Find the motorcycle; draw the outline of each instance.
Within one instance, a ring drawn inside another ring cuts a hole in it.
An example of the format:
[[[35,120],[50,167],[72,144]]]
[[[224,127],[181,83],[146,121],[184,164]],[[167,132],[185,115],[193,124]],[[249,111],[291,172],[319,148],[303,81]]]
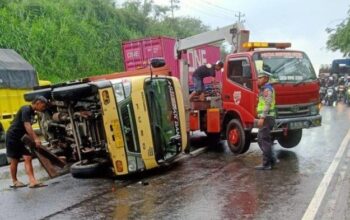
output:
[[[344,98],[345,92],[345,85],[340,85],[336,88],[337,92],[338,101],[340,101]]]
[[[330,106],[332,106],[335,101],[337,101],[337,94],[334,87],[328,87],[326,93],[324,100],[325,105]]]
[[[320,95],[320,100],[324,100],[326,94],[327,88],[325,87],[320,87],[319,93]]]
[[[344,103],[349,106],[350,106],[350,86],[347,86],[344,96]]]

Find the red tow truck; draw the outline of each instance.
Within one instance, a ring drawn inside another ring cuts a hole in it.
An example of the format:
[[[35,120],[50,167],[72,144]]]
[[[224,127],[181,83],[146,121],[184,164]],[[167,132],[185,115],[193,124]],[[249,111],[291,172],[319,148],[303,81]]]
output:
[[[243,24],[238,23],[183,39],[177,41],[174,48],[176,61],[170,59],[170,63],[177,63],[177,72],[168,74],[179,78],[182,86],[186,114],[188,132],[193,131],[204,131],[208,136],[211,145],[218,143],[221,139],[226,139],[231,151],[236,154],[242,154],[248,150],[251,142],[256,141],[257,129],[255,127],[257,116],[256,108],[258,103],[257,71],[261,68],[267,68],[273,75],[271,80],[276,93],[276,107],[277,111],[276,124],[273,130],[273,135],[282,147],[289,148],[297,146],[302,137],[302,129],[320,126],[322,119],[320,113],[319,83],[310,60],[304,52],[285,49],[292,45],[288,43],[249,42],[249,31],[244,29]],[[185,58],[187,52],[204,45],[214,45],[224,40],[231,44],[233,53],[228,55],[225,60],[223,73],[217,74],[216,80],[220,83],[206,86],[209,90],[205,102],[195,101],[190,103],[188,98],[191,82],[191,76],[188,62]],[[154,51],[148,44],[147,48],[140,49]],[[169,53],[163,58],[169,62]],[[149,55],[148,60],[153,58]]]
[[[298,145],[302,137],[302,129],[321,126],[322,117],[319,113],[320,109],[319,84],[313,67],[308,57],[304,52],[295,50],[286,50],[292,45],[288,43],[248,42],[250,32],[246,30],[239,24],[229,26],[177,41],[176,49],[179,55],[188,49],[205,44],[211,44],[225,39],[231,41],[234,52],[226,57],[222,76],[218,86],[219,95],[208,95],[205,102],[188,102],[188,66],[185,61],[180,61],[180,80],[183,88],[185,107],[188,114],[188,131],[195,131],[199,130],[206,132],[211,143],[216,143],[225,138],[231,151],[236,154],[245,153],[249,148],[251,142],[256,141],[257,130],[256,126],[258,97],[257,72],[260,68],[267,68],[273,75],[271,79],[276,95],[276,122],[273,132],[273,136],[283,148],[291,148]]]

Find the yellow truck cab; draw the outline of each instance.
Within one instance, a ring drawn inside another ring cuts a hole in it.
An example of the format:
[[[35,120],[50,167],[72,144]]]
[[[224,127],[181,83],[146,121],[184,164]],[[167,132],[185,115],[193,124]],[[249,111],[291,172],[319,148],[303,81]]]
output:
[[[149,75],[127,77],[104,80],[66,84],[55,86],[48,88],[34,91],[25,95],[26,100],[30,101],[37,95],[42,95],[51,100],[50,108],[41,118],[41,130],[49,144],[49,149],[58,156],[65,156],[68,161],[76,161],[71,167],[71,172],[74,177],[88,177],[99,172],[102,164],[111,167],[115,175],[119,176],[151,169],[169,163],[182,153],[187,144],[187,138],[183,100],[180,84],[176,77],[160,76],[153,77]]]

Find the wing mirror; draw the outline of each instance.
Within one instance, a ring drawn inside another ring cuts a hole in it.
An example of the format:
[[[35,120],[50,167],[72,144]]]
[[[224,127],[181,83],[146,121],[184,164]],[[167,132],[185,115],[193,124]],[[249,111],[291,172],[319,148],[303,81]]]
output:
[[[152,68],[157,68],[165,66],[165,64],[166,64],[164,59],[162,58],[155,58],[151,59],[151,64]]]

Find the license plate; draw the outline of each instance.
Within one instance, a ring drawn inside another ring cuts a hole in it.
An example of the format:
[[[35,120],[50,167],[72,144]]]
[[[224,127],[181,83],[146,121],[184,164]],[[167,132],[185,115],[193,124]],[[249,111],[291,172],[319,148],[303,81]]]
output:
[[[307,121],[299,121],[297,122],[293,122],[289,123],[289,128],[292,129],[299,129],[304,128],[309,126]]]

